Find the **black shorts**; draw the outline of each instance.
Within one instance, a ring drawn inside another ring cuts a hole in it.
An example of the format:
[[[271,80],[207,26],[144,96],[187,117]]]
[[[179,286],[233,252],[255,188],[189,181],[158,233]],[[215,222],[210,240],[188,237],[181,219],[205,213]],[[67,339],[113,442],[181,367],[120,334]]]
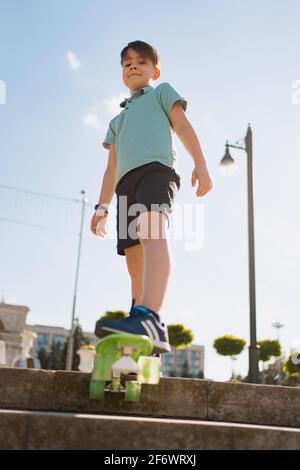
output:
[[[164,212],[167,216],[169,222],[168,214],[171,213],[174,200],[177,192],[180,188],[180,177],[173,168],[167,166],[159,162],[152,162],[138,167],[130,171],[123,176],[116,185],[115,192],[117,196],[117,254],[125,256],[124,249],[136,245],[140,243],[136,229],[138,216],[143,212],[150,211],[157,211]]]

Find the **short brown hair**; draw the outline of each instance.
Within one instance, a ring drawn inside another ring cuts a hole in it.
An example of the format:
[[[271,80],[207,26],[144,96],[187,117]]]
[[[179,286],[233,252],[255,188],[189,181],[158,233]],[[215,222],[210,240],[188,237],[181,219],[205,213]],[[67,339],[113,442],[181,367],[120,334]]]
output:
[[[123,65],[128,49],[131,48],[137,53],[138,53],[144,58],[148,58],[152,63],[154,67],[159,67],[160,62],[160,58],[158,54],[156,49],[147,43],[139,40],[135,40],[137,41],[129,42],[128,44],[121,52],[121,65]]]

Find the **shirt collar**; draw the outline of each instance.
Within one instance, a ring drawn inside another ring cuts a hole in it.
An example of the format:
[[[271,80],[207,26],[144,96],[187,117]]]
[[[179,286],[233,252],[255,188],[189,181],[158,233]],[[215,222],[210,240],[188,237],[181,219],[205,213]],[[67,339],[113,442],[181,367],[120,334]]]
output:
[[[135,91],[133,95],[129,98],[125,98],[120,104],[120,107],[125,108],[127,101],[133,98],[142,94],[145,94],[152,90],[154,88],[151,86],[145,86],[147,87],[143,87]]]

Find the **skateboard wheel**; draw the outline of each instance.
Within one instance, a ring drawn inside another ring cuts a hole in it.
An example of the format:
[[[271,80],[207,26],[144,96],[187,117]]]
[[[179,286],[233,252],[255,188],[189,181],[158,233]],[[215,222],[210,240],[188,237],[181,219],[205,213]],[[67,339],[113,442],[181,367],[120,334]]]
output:
[[[92,375],[92,380],[96,381],[111,380],[111,370],[112,360],[104,355],[96,354],[94,361],[94,363]]]
[[[159,383],[160,375],[160,369],[161,363],[160,358],[144,356],[140,356],[138,361],[139,369],[138,379],[141,383],[150,384],[155,384]]]
[[[137,381],[129,380],[131,381],[126,381],[125,396],[125,401],[130,401],[134,402],[139,401],[141,393],[141,383]]]
[[[106,382],[101,380],[91,380],[90,384],[89,395],[90,399],[101,399],[104,397],[105,387]]]

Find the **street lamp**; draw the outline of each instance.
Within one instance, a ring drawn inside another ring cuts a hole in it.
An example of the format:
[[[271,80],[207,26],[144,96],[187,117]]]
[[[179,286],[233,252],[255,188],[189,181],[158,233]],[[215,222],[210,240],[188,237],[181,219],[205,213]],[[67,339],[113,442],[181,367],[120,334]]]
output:
[[[277,339],[279,342],[279,332],[281,327],[282,329],[285,325],[279,322],[274,322],[276,323],[272,323],[271,326],[276,328],[277,330]]]
[[[235,169],[234,159],[231,156],[229,150],[229,146],[230,146],[226,140],[226,148],[224,156],[222,159],[220,163],[220,171],[226,176],[228,176],[234,173]]]
[[[79,241],[77,259],[76,273],[75,282],[74,294],[73,299],[73,305],[72,312],[71,325],[68,344],[67,355],[66,366],[66,370],[71,371],[72,369],[72,363],[74,344],[74,322],[76,302],[77,290],[79,270],[82,239],[83,225],[84,221],[85,205],[87,203],[87,199],[85,197],[86,192],[83,190],[81,191],[82,197],[82,206],[81,221],[79,237]]]
[[[252,131],[249,123],[248,126],[247,133],[244,139],[245,146],[235,145],[231,145],[226,140],[226,148],[224,156],[220,163],[220,169],[223,174],[230,175],[234,172],[234,161],[229,152],[229,147],[244,150],[247,155],[247,172],[248,194],[248,239],[249,261],[249,289],[250,311],[250,335],[249,358],[249,368],[248,379],[250,383],[258,383],[258,375],[259,369],[258,365],[259,359],[259,349],[257,345],[256,326],[256,309],[255,286],[255,267],[254,244],[254,225],[253,202],[253,178],[252,155]]]

